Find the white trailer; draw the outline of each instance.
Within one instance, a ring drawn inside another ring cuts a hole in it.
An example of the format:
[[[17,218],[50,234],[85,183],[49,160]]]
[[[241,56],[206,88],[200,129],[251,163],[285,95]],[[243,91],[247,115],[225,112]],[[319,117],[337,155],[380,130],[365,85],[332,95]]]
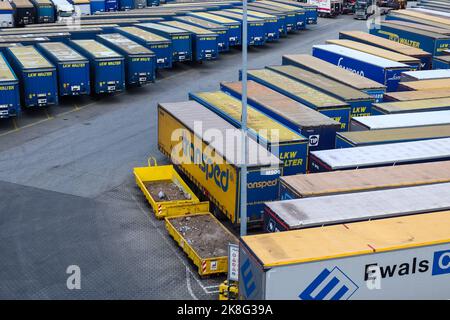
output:
[[[12,6],[9,2],[10,1],[0,1],[0,27],[3,28],[10,27],[14,27],[14,10]]]
[[[307,3],[313,5],[317,6],[317,11],[319,16],[324,17],[334,17],[342,13],[343,9],[343,0],[308,0]]]
[[[257,300],[272,299],[308,300],[387,299],[450,299],[450,211],[441,212],[401,217],[277,233],[263,234],[243,237],[240,244],[239,294],[241,299]]]

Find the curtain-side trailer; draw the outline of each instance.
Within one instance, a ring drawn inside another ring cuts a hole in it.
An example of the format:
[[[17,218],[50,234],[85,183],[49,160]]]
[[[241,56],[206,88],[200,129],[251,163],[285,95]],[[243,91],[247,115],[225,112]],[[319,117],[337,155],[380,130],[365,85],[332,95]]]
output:
[[[20,100],[19,85],[19,81],[17,77],[6,59],[2,53],[0,53],[0,118],[7,118],[18,115],[20,111]]]

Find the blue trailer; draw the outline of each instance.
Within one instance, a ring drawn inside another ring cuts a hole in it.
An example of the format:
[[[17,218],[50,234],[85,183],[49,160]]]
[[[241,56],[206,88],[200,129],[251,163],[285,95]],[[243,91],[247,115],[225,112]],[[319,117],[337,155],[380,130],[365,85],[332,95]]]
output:
[[[441,55],[443,56],[438,56],[433,58],[433,69],[450,69],[450,55]]]
[[[147,0],[147,7],[158,6],[160,5],[160,0]]]
[[[274,2],[278,4],[282,4],[295,7],[298,7],[304,10],[306,17],[307,24],[317,24],[318,14],[318,6],[305,3],[281,0],[274,0]]]
[[[263,19],[259,19],[251,17],[248,17],[248,40],[247,45],[254,46],[259,46],[264,45],[266,41],[265,34],[265,24]],[[240,22],[242,31],[242,14],[235,13],[226,11],[212,11],[209,13],[219,16],[225,17]]]
[[[105,12],[105,0],[90,0],[90,4],[91,14],[94,14],[100,12]]]
[[[97,41],[88,39],[89,40],[73,40],[69,43],[72,46],[89,59],[91,80],[91,87],[95,90],[90,90],[97,94],[114,93],[123,91],[125,88],[125,68],[124,57]]]
[[[125,60],[125,70],[126,82],[128,86],[142,86],[150,82],[155,82],[156,64],[156,56],[152,51],[145,47],[118,33],[113,34],[97,35],[97,40],[124,56]]]
[[[337,66],[373,80],[386,86],[388,92],[396,91],[401,77],[401,73],[403,72],[412,70],[411,66],[401,63],[396,62],[355,50],[335,45],[315,45],[313,48],[313,56],[333,64]]]
[[[113,12],[118,10],[118,0],[105,0],[105,12]]]
[[[215,33],[209,30],[189,24],[178,21],[166,21],[159,23],[169,26],[185,30],[190,32],[192,36],[193,57],[195,61],[201,61],[214,60],[218,58],[218,35]]]
[[[450,98],[433,98],[429,99],[422,99],[410,101],[405,101],[387,102],[374,104],[372,108],[373,112],[371,114],[376,115],[390,114],[409,113],[422,112],[437,111],[450,110]]]
[[[317,23],[317,13],[316,11],[315,23],[314,21],[314,17],[311,17],[311,12],[307,13],[305,9],[299,7],[293,6],[290,4],[279,3],[270,1],[258,1],[258,6],[259,4],[260,3],[266,5],[268,5],[274,9],[283,10],[295,11],[296,21],[296,30],[305,30],[307,24],[313,24]]]
[[[277,18],[278,22],[278,30],[280,37],[285,37],[292,29],[292,24],[288,31],[287,20],[287,14],[281,11],[272,10],[255,6],[248,5],[248,10],[250,10],[253,12],[262,13],[274,16]],[[241,8],[243,7],[238,7]]]
[[[18,47],[23,45],[21,43],[17,43],[17,42],[12,43],[4,42],[6,43],[0,42],[0,53],[4,53],[6,50],[6,48],[11,47]]]
[[[260,83],[305,105],[341,123],[341,127],[339,131],[348,131],[350,119],[350,106],[346,103],[340,100],[322,92],[308,85],[296,81],[271,70],[265,69],[261,69],[259,70],[249,70],[247,74],[248,79]]]
[[[272,66],[267,68],[302,83],[313,87],[318,90],[345,102],[351,107],[350,117],[371,115],[372,110],[372,106],[375,101],[373,97],[363,92],[318,74],[316,74],[294,66],[284,65],[286,66]]]
[[[250,105],[270,117],[286,126],[292,130],[308,138],[309,151],[330,149],[334,148],[336,133],[341,127],[340,123],[282,94],[252,80],[247,82],[247,100]],[[231,95],[242,100],[242,82],[221,82],[221,89]]]
[[[49,42],[50,40],[49,38],[45,37],[29,37],[13,36],[1,37],[0,35],[0,45],[2,45],[5,47],[13,45],[11,44],[20,45],[33,45],[39,43],[45,42]]]
[[[157,68],[171,68],[173,60],[173,49],[171,40],[168,39],[151,32],[142,29],[137,27],[122,27],[116,28],[116,31],[133,40],[143,45],[155,53],[156,57]]]
[[[283,175],[290,175],[306,173],[308,150],[308,139],[269,117],[256,109],[248,107],[248,120],[249,136],[263,146],[269,151],[283,161]],[[210,92],[190,93],[189,98],[198,102],[238,128],[241,128],[241,121],[242,105],[241,101],[233,97],[222,91]]]
[[[50,61],[56,66],[58,77],[59,96],[67,96],[90,95],[90,76],[89,61],[84,57],[66,44],[59,42],[49,42],[47,43],[42,43],[37,45],[37,49]]]
[[[19,81],[13,71],[9,64],[6,60],[2,53],[0,53],[0,114],[0,118],[8,118],[13,116],[17,116],[20,112],[20,104]]]
[[[55,20],[55,9],[53,3],[49,0],[31,0],[36,9],[36,23],[53,23]]]
[[[172,43],[173,55],[173,62],[192,61],[192,36],[190,32],[182,29],[157,23],[141,23],[135,25],[139,27],[168,39],[170,39]]]
[[[199,18],[192,16],[182,16],[180,17],[174,17],[174,20],[189,24],[203,28],[212,31],[218,35],[218,47],[219,53],[229,51],[229,40],[230,36],[229,31],[229,27],[215,23]]]
[[[186,16],[190,16],[205,20],[209,22],[216,23],[224,26],[228,28],[228,32],[227,33],[229,46],[240,46],[242,42],[242,30],[241,23],[238,21],[219,16],[210,13],[204,12],[189,12]]]
[[[431,32],[393,24],[388,22],[381,22],[380,24],[376,25],[370,29],[370,33],[384,38],[402,43],[414,47],[422,49],[430,53],[434,56],[442,55],[444,51],[450,48],[450,36],[440,34]]]
[[[278,7],[276,7],[269,5],[260,3],[260,1],[249,3],[248,8],[252,10],[262,12],[279,16],[280,15],[284,16],[286,29],[286,32],[290,33],[298,31],[297,24],[303,22],[300,17],[303,17],[296,14],[295,10],[289,10]]]
[[[119,0],[119,3],[118,7],[120,11],[125,11],[130,10],[135,8],[135,1],[133,0]]]
[[[58,104],[57,72],[55,67],[32,46],[23,46],[21,47],[11,47],[7,48],[6,55],[13,69],[19,80],[21,96],[21,105],[28,108],[35,107],[43,107]]]

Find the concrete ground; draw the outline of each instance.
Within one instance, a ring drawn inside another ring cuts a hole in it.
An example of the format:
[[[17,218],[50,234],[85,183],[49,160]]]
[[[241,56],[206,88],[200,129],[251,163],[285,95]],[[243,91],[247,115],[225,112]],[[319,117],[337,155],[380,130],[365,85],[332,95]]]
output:
[[[164,224],[154,218],[150,207],[134,183],[132,167],[146,165],[147,156],[155,156],[161,164],[168,161],[157,151],[156,120],[156,103],[187,100],[188,91],[217,90],[221,81],[237,80],[241,60],[240,51],[234,49],[231,53],[223,54],[218,61],[199,64],[181,64],[160,74],[156,83],[143,88],[137,88],[115,96],[96,100],[89,98],[63,100],[63,104],[44,111],[28,112],[18,119],[0,122],[0,191],[3,196],[0,202],[0,298],[26,299],[78,299],[82,298],[115,299],[129,298],[138,299],[217,299],[217,286],[224,278],[199,279],[195,268],[165,231]],[[311,46],[337,37],[340,30],[366,30],[365,21],[355,21],[351,16],[342,16],[335,19],[322,19],[308,30],[249,52],[249,66],[253,69],[281,63],[281,55],[291,53],[311,53]],[[67,267],[77,264],[81,271],[81,290],[69,290],[66,285]]]

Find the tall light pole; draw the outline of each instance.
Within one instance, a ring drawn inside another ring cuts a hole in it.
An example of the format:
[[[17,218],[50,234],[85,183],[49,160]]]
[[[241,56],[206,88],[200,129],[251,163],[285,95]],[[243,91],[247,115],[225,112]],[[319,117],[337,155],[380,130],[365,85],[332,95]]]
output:
[[[247,141],[248,143],[247,134],[247,48],[247,0],[243,0],[243,12],[242,35],[242,102],[241,125],[242,134],[241,149],[241,157],[242,161],[241,168],[241,184],[240,223],[240,237],[247,235],[247,160],[248,151]]]

